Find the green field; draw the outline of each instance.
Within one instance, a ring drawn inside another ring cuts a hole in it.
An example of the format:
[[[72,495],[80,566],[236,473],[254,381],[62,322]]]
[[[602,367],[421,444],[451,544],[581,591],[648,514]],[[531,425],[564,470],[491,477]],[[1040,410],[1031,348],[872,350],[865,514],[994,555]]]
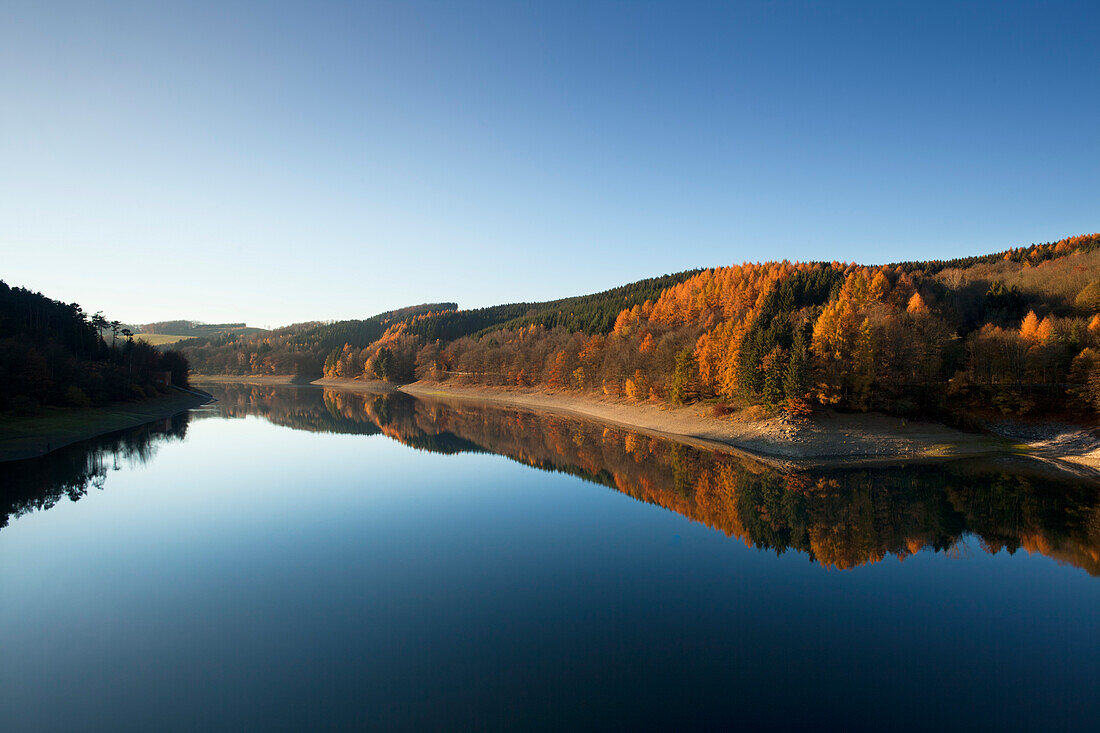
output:
[[[134,339],[143,340],[153,346],[161,346],[175,343],[184,339],[193,338],[193,336],[165,334],[150,334],[141,333],[135,334]]]
[[[139,331],[140,326],[133,325],[124,327],[130,328],[134,332],[133,337],[144,341],[150,345],[156,347],[174,344],[186,339],[199,338],[206,338],[226,334],[238,336],[247,336],[265,332],[265,329],[246,326],[220,327],[215,325],[198,324],[187,333],[148,333]],[[99,334],[108,344],[124,342],[125,337],[108,329],[102,329]]]

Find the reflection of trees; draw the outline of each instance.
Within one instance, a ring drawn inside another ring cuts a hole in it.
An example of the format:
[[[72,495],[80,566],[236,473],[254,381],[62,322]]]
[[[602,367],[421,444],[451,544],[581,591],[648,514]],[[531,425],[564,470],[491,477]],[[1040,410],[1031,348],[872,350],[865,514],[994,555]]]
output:
[[[146,463],[155,455],[158,445],[164,441],[182,439],[186,432],[188,413],[182,413],[170,418],[62,448],[44,457],[18,461],[0,463],[0,527],[5,527],[11,518],[52,507],[64,496],[75,502],[86,494],[89,488],[101,489],[108,470],[117,470],[122,464],[133,465]]]
[[[217,410],[196,413],[197,417],[241,418],[251,415],[260,416],[275,424],[312,432],[339,433],[373,435],[380,432],[375,420],[364,413],[347,413],[338,405],[321,399],[321,390],[312,387],[284,388],[263,385],[232,384],[228,385],[203,385],[205,389],[217,398]]]
[[[370,435],[384,433],[413,447],[444,453],[482,451],[478,446],[447,432],[421,430],[413,423],[406,424],[406,416],[413,414],[414,399],[403,393],[367,394],[305,386],[295,387],[237,384],[203,385],[218,400],[218,410],[195,414],[199,416],[241,418],[251,415],[261,416],[274,424],[311,432]]]
[[[381,395],[312,388],[233,386],[218,391],[222,409],[234,417],[257,413],[278,424],[306,430],[374,434],[380,432],[407,445],[436,452],[489,451],[540,469],[569,473],[676,512],[759,548],[780,552],[795,550],[828,567],[849,568],[894,556],[903,559],[923,549],[952,552],[969,532],[976,535],[985,551],[1034,551],[1100,575],[1100,491],[1089,485],[1020,475],[964,463],[893,468],[867,468],[784,472],[748,458],[703,450],[624,429],[558,416],[410,398],[402,393]]]

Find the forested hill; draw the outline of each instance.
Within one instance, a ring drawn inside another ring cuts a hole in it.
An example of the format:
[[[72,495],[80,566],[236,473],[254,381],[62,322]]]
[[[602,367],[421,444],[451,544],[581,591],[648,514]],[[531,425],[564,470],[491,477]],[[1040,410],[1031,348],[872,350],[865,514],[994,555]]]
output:
[[[610,332],[620,311],[658,297],[668,287],[682,282],[700,270],[693,270],[639,281],[590,295],[578,296],[540,303],[515,303],[470,310],[446,312],[412,320],[406,324],[405,333],[431,341],[442,339],[448,341],[498,328],[508,330],[534,325],[550,328],[558,327],[590,334]]]
[[[457,303],[442,302],[406,307],[381,313],[365,319],[328,322],[307,322],[256,334],[223,333],[208,337],[180,341],[179,346],[188,356],[194,372],[204,374],[260,375],[265,374],[294,374],[315,378],[321,376],[323,363],[330,352],[347,344],[366,346],[376,341],[392,325],[415,317],[455,311]]]
[[[346,320],[320,325],[303,333],[300,338],[301,342],[319,355],[325,355],[333,349],[347,343],[366,345],[378,339],[386,329],[396,323],[420,316],[428,317],[443,313],[455,312],[457,304],[453,302],[441,302],[407,307],[379,314],[363,320]]]
[[[247,337],[224,336],[180,342],[195,372],[205,374],[294,374],[319,378],[324,373],[362,374],[363,360],[357,356],[388,334],[387,339],[400,335],[405,341],[450,341],[496,328],[513,329],[533,325],[551,328],[561,327],[586,333],[609,333],[620,311],[658,297],[667,287],[682,282],[700,271],[696,270],[642,280],[595,294],[571,297],[547,302],[524,302],[460,311],[455,303],[425,304],[379,314],[368,319],[293,326]],[[411,374],[411,362],[404,366],[404,373]]]
[[[945,260],[915,261],[890,264],[890,268],[900,268],[907,271],[920,270],[927,274],[935,274],[947,269],[961,269],[995,265],[1003,272],[1010,272],[1022,266],[1032,266],[1056,259],[1068,253],[1084,254],[1100,248],[1100,235],[1092,234],[1066,238],[1055,242],[1018,247],[998,253]]]
[[[954,416],[984,412],[1019,415],[1059,412],[1093,421],[1100,406],[1100,235],[1091,234],[956,260],[870,266],[842,263],[750,263],[668,275],[593,295],[539,304],[511,304],[476,310],[432,309],[376,321],[367,329],[330,323],[325,340],[294,337],[313,357],[323,351],[325,376],[383,378],[396,381],[419,379],[585,391],[627,400],[681,403],[705,399],[731,407],[754,405],[799,415],[827,406],[852,410],[882,410],[905,415]],[[221,373],[281,373],[279,362],[247,347],[225,353],[210,371]],[[212,364],[189,351],[197,364]]]
[[[0,280],[0,412],[21,415],[35,414],[42,406],[86,407],[121,400],[138,400],[153,396],[167,388],[159,378],[161,373],[170,371],[173,384],[187,385],[188,364],[176,351],[158,351],[148,344],[134,338],[130,329],[120,329],[116,321],[109,341],[100,334],[112,330],[112,323],[98,313],[89,316],[78,304],[58,301],[20,287],[11,287]]]

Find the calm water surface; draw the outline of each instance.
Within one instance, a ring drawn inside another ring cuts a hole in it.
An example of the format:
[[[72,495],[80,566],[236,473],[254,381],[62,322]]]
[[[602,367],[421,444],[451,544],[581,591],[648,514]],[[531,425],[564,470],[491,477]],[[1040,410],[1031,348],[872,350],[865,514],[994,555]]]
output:
[[[1100,498],[1096,487],[974,465],[783,473],[750,459],[712,454],[616,428],[502,410],[303,388],[217,387],[218,404],[175,419],[18,464],[0,464],[0,703],[0,727],[6,730],[639,729],[1097,730],[1100,716]]]

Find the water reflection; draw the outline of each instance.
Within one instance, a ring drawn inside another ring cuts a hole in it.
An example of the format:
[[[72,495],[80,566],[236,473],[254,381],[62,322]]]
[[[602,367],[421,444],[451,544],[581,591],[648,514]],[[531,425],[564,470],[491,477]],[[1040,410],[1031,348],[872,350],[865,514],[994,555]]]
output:
[[[76,502],[88,493],[89,489],[102,489],[108,471],[145,463],[155,457],[159,444],[185,438],[189,413],[181,413],[173,417],[68,446],[43,457],[17,461],[0,463],[0,528],[6,527],[10,520],[38,510],[50,509],[64,496]]]
[[[230,417],[260,415],[274,423],[302,430],[386,436],[418,449],[446,453],[472,451],[496,453],[539,469],[569,473],[676,512],[756,547],[781,553],[792,549],[829,568],[847,569],[893,557],[903,559],[921,550],[957,553],[971,534],[985,552],[1036,552],[1100,576],[1100,491],[1092,485],[965,462],[904,467],[784,471],[750,458],[704,450],[620,428],[568,418],[462,403],[415,399],[401,393],[378,395],[316,388],[220,385],[210,388],[220,400],[218,414]]]
[[[784,471],[748,457],[709,451],[625,429],[571,418],[463,403],[418,399],[399,393],[377,395],[309,387],[218,385],[209,388],[220,401],[214,407],[68,447],[43,458],[0,464],[0,527],[23,514],[53,506],[64,496],[76,502],[91,489],[102,488],[108,470],[151,460],[160,443],[185,437],[188,419],[261,417],[275,424],[306,431],[366,435],[383,434],[410,447],[439,453],[480,452],[499,454],[535,468],[571,474],[678,513],[755,547],[782,553],[791,549],[826,567],[847,569],[893,557],[903,559],[922,550],[957,553],[967,535],[974,535],[985,552],[1036,552],[1100,576],[1100,490],[1089,484],[997,469],[968,462],[903,467]]]

